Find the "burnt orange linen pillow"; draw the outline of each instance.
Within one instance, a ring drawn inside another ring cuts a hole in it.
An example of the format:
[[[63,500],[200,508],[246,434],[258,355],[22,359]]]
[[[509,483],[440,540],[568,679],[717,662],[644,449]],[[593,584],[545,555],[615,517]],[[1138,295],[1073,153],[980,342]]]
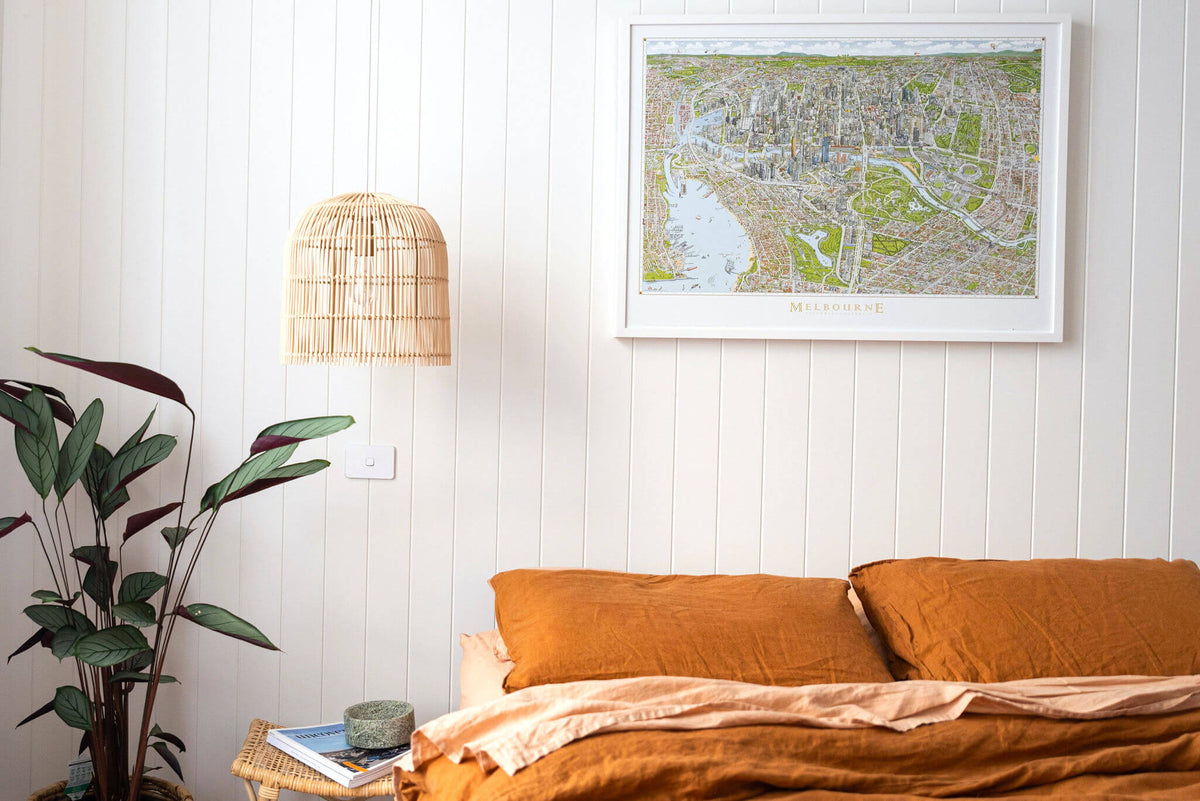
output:
[[[1069,559],[1009,561],[920,558],[881,561],[854,568],[849,577],[872,623],[891,652],[890,668],[897,679],[993,682],[1055,676],[1180,675],[1200,673],[1200,571],[1194,562],[1134,559],[1091,560]]]
[[[839,579],[792,578],[764,575],[661,576],[582,570],[523,570],[500,573],[490,580],[496,596],[496,615],[501,635],[516,666],[505,678],[505,690],[511,691],[534,685],[582,680],[667,675],[725,679],[772,685],[891,681],[885,664],[874,650],[847,597],[847,582]]]

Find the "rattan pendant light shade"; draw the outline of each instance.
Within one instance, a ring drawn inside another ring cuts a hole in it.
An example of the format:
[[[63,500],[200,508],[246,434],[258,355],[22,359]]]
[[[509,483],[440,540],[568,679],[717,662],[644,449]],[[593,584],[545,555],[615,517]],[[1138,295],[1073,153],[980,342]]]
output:
[[[281,359],[286,364],[405,364],[431,366],[451,364],[447,256],[444,238],[435,220],[421,207],[382,193],[348,193],[322,201],[305,210],[288,238],[283,288]]]

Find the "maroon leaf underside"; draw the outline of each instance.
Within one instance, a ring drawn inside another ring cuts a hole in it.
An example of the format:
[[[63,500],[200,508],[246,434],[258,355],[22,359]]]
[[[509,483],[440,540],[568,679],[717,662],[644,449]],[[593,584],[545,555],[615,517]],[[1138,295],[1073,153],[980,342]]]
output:
[[[65,395],[54,387],[9,379],[0,379],[0,390],[18,400],[23,400],[33,387],[40,389],[45,395],[53,416],[65,424],[72,427],[76,424],[76,418],[74,412],[66,401]]]
[[[276,448],[306,441],[304,438],[274,435],[268,435],[257,438],[252,444],[250,448],[250,454],[252,455]]]
[[[149,744],[168,765],[177,776],[183,781],[184,779],[178,759],[169,749],[165,742],[157,742]]]
[[[148,464],[128,474],[119,481],[116,486],[108,492],[109,498],[115,493],[125,488],[136,479],[162,462],[161,461]]]
[[[28,513],[23,513],[22,515],[6,526],[0,529],[0,538],[2,538],[26,523],[31,523],[32,519]]]
[[[54,707],[54,701],[53,699],[27,716],[17,724],[15,728],[19,728],[27,723],[28,723],[53,711]]]
[[[221,501],[224,503],[266,490],[275,486],[292,481],[299,478],[308,477],[306,476],[286,476],[282,477],[266,478],[259,479],[227,496]]]
[[[44,352],[34,348],[29,348],[32,352],[49,360],[95,374],[107,379],[172,400],[190,409],[181,388],[172,380],[154,371],[139,365],[121,362],[94,361],[64,354]]]
[[[129,517],[123,536],[123,541],[127,541],[132,536],[181,506],[181,502],[173,502],[148,511],[135,514]]]
[[[8,657],[6,663],[10,661],[15,657],[31,649],[36,645],[40,644],[44,647],[50,647],[54,637],[54,633],[43,627],[39,629],[13,652]]]

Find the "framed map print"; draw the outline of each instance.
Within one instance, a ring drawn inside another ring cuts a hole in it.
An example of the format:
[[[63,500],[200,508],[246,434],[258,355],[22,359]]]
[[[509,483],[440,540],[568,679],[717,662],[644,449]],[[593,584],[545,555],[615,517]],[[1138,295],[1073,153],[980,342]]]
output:
[[[921,340],[1061,341],[1064,267],[1067,82],[1070,20],[1063,15],[961,17],[638,17],[621,24],[619,124],[620,271],[617,336]]]

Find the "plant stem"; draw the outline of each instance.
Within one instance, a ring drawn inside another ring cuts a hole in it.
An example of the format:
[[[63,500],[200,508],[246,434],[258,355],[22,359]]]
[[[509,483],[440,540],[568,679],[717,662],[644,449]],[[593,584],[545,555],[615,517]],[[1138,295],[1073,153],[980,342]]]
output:
[[[61,597],[66,598],[67,588],[60,585],[59,579],[54,569],[55,565],[49,554],[45,544],[41,530],[37,525],[36,521],[31,521],[37,534],[39,542],[44,554],[50,569],[52,579],[55,585],[55,589]]]
[[[164,621],[171,593],[176,558],[173,548],[169,558],[167,582],[162,591],[162,597],[156,623],[153,654],[143,707],[141,726],[135,756],[135,764],[130,784],[129,801],[138,801],[141,792],[151,720],[158,687],[163,670],[169,637],[169,628],[164,637]],[[185,405],[191,417],[188,446],[176,526],[181,526],[185,505],[194,446],[196,419],[194,411]]]

